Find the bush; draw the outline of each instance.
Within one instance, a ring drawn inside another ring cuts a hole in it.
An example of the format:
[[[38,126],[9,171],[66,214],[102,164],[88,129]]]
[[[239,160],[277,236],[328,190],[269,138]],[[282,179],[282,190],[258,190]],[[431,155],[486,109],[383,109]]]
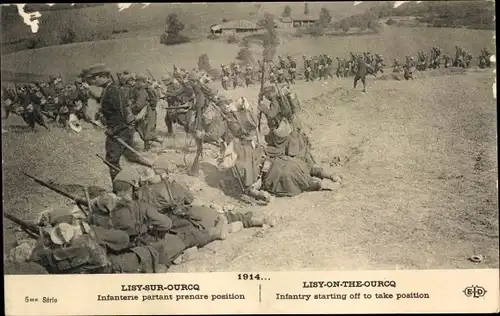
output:
[[[310,28],[306,29],[306,33],[314,37],[316,37],[323,36],[325,32],[324,33],[324,28],[318,25]]]
[[[94,33],[86,36],[76,42],[83,42],[87,41],[91,42],[94,41],[107,40],[111,39],[111,33],[97,32],[99,33]]]
[[[214,40],[218,39],[219,37],[213,33],[210,33],[207,37],[207,39]]]
[[[77,38],[75,32],[70,28],[68,28],[60,37],[60,44],[68,44],[73,43],[77,41]]]
[[[386,22],[387,25],[393,25],[397,24],[397,22],[391,18],[389,18]]]
[[[231,44],[235,44],[239,43],[239,39],[234,35],[230,35],[227,39],[227,43]]]
[[[253,55],[251,51],[248,47],[242,47],[238,53],[237,52],[236,60],[240,61],[240,64],[245,65],[253,65],[255,62]]]
[[[221,74],[221,71],[217,68],[209,68],[211,69],[205,71],[211,76],[211,77],[215,79],[216,78],[220,78]]]
[[[175,45],[187,43],[191,41],[192,40],[188,37],[182,35],[172,36],[167,33],[163,33],[165,34],[162,34],[160,39],[160,43],[166,45]]]
[[[204,54],[200,55],[198,61],[198,69],[201,70],[207,71],[211,69],[210,61],[208,56],[205,52]]]
[[[31,38],[26,41],[26,48],[29,49],[34,49],[39,48],[44,46],[44,45],[43,41],[39,38]]]
[[[113,34],[127,33],[130,32],[126,29],[121,29],[123,30],[113,30],[112,33]]]

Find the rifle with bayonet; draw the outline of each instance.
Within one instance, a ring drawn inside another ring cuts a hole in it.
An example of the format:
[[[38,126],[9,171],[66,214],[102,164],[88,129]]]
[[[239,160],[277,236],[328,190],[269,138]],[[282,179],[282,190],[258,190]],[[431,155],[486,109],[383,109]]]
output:
[[[25,221],[6,211],[4,211],[4,217],[8,219],[18,225],[25,231],[30,235],[34,237],[39,237],[40,234],[39,227],[34,224]]]
[[[260,86],[260,90],[259,94],[258,103],[262,102],[264,96],[263,94],[265,79],[265,58],[263,58],[263,60],[261,70]],[[261,130],[261,126],[262,114],[263,114],[260,110],[258,118],[258,132],[262,131]]]
[[[87,207],[89,206],[88,202],[84,199],[79,198],[74,196],[73,195],[46,182],[40,179],[25,172],[23,172],[23,174],[32,179],[39,184],[75,202],[79,205]]]
[[[95,155],[105,164],[110,168],[116,170],[114,171],[120,172],[121,170],[122,169],[114,165],[98,154]]]

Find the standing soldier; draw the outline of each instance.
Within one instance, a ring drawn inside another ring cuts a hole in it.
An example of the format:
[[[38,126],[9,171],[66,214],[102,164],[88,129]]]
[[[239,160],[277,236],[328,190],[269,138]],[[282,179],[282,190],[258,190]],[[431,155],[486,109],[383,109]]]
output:
[[[284,83],[285,81],[284,70],[281,65],[281,63],[274,68],[276,68],[277,76],[277,82],[280,83]]]
[[[113,83],[110,71],[103,64],[89,68],[86,72],[87,81],[92,85],[103,88],[103,90],[100,96],[93,96],[100,104],[100,111],[102,114],[102,123],[107,127],[105,144],[106,156],[106,160],[116,168],[110,167],[109,171],[112,181],[118,173],[117,169],[120,169],[120,159],[122,155],[126,155],[130,160],[149,167],[152,167],[151,163],[134,154],[124,145],[120,142],[122,141],[132,147],[134,131],[133,126],[135,122],[135,118],[127,101],[127,90]]]
[[[392,67],[393,69],[393,73],[397,73],[401,72],[402,68],[401,70],[401,65],[398,59],[394,59],[394,63]]]
[[[246,68],[245,73],[245,83],[247,87],[253,84],[253,70],[251,66],[249,64]]]
[[[76,93],[78,94],[77,98],[81,103],[81,108],[74,114],[80,119],[82,119],[90,124],[92,121],[87,111],[88,111],[88,101],[90,97],[90,93],[88,89],[88,85],[84,84],[83,80],[79,77],[75,80]]]
[[[30,84],[26,92],[25,104],[24,119],[32,129],[35,132],[35,124],[42,126],[47,130],[49,130],[48,126],[47,126],[41,111],[41,103],[43,96],[38,88],[35,84]]]
[[[311,65],[311,61],[308,57],[304,56],[303,55],[304,67],[304,72],[305,80],[306,82],[311,81],[311,70],[312,72]]]
[[[229,84],[230,72],[228,67],[224,65],[221,65],[221,80],[222,86],[224,90],[228,90]]]
[[[156,107],[158,100],[156,93],[148,86],[146,75],[138,74],[136,82],[136,87],[132,90],[131,97],[131,108],[132,112],[136,117],[137,123],[136,128],[144,143],[144,150],[149,151],[151,146],[151,142],[157,140],[156,133],[156,124],[157,118]]]
[[[365,62],[362,58],[359,58],[358,61],[357,71],[354,78],[354,89],[355,89],[359,80],[363,83],[363,92],[366,92],[366,77],[369,73],[374,75],[373,70],[370,65]]]
[[[409,57],[407,54],[406,58],[406,62],[404,66],[404,78],[407,80],[412,79],[413,81],[413,74],[415,70],[415,62],[414,57]]]
[[[345,61],[339,57],[336,57],[337,61],[337,65],[336,74],[337,78],[344,77],[345,69],[344,71],[345,65]]]
[[[240,65],[238,64],[233,63],[232,65],[233,73],[233,89],[234,89],[238,86],[242,86],[241,81],[241,72]]]
[[[269,66],[269,80],[272,84],[276,83],[276,71],[275,67],[273,63],[270,63]]]
[[[289,66],[288,70],[290,81],[293,84],[295,84],[296,74],[297,63],[296,62],[289,54],[287,57],[289,62]]]

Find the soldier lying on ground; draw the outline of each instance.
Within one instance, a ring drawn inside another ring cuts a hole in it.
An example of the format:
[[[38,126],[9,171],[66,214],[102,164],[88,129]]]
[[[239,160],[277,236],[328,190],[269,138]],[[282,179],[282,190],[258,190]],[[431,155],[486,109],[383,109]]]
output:
[[[132,188],[132,196],[128,195],[130,191],[126,193],[122,190],[120,194],[128,194],[127,198],[145,202],[155,207],[159,212],[168,216],[174,221],[179,217],[187,218],[192,220],[201,222],[202,226],[208,229],[214,227],[217,219],[220,214],[211,207],[192,205],[194,197],[188,188],[175,181],[169,180],[166,173],[156,174],[153,169],[147,168],[141,168],[141,172],[136,172],[130,168],[124,168],[117,176],[114,183],[114,188],[117,193],[121,188]],[[272,226],[276,225],[276,220],[272,217],[254,216],[252,212],[242,213],[232,211],[222,213],[230,224],[237,222],[241,222],[243,228],[255,227],[259,227],[265,224]],[[239,225],[231,225],[232,229]]]

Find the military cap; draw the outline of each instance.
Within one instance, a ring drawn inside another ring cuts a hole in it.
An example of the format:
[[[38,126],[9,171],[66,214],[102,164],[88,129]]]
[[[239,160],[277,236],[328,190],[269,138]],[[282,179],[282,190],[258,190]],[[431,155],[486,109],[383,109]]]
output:
[[[188,75],[187,79],[190,80],[194,81],[198,80],[198,77],[196,73],[194,72],[190,72]]]
[[[85,72],[86,77],[90,77],[105,73],[109,73],[108,74],[111,72],[104,64],[97,64],[99,65],[95,65],[87,69]]]
[[[135,80],[134,76],[131,74],[125,74],[121,76],[122,81],[127,82],[133,80]]]
[[[131,73],[127,70],[123,70],[122,74],[125,75],[127,75]]]
[[[171,77],[168,75],[164,75],[161,77],[161,81],[167,81],[167,82],[171,81]]]
[[[265,86],[263,90],[263,93],[266,94],[271,94],[275,92],[275,90],[274,86],[270,85],[266,86]]]
[[[147,81],[147,77],[144,74],[141,73],[137,74],[137,75],[135,79],[136,81],[145,82]]]
[[[82,84],[83,82],[82,78],[78,77],[75,79],[75,83]]]

